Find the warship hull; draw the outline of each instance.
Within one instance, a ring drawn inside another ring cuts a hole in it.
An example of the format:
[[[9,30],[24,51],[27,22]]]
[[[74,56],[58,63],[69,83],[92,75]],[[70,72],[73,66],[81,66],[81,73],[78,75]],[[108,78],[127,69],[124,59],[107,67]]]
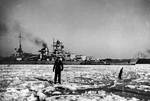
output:
[[[47,64],[45,65],[50,64],[50,65],[53,64],[55,63],[52,61],[0,61],[0,64],[44,64],[42,65]],[[66,65],[81,65],[82,63],[81,62],[71,61],[63,61],[63,64]]]

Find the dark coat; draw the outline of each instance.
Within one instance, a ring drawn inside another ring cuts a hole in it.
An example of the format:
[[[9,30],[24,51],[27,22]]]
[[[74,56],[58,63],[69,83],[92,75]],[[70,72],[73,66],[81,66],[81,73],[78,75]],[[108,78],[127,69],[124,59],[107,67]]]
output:
[[[55,73],[59,73],[59,72],[63,71],[63,65],[62,61],[58,60],[56,60],[54,64],[53,71],[55,71]]]

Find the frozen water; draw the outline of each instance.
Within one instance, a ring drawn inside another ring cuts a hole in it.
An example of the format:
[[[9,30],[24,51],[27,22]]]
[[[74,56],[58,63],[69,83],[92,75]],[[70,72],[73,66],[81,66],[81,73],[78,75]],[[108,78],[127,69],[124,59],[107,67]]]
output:
[[[54,85],[53,82],[54,74],[52,70],[52,65],[9,65],[11,66],[4,65],[0,65],[0,87],[0,100],[5,101],[40,101],[44,100],[49,101],[68,101],[72,100],[81,101],[117,101],[137,101],[140,99],[150,99],[149,95],[150,91],[150,65],[68,65],[64,66],[64,70],[62,73],[62,84],[60,85],[58,84]],[[119,72],[122,67],[124,67],[123,72],[123,77],[122,75],[123,80],[118,80],[118,74]],[[141,95],[145,93],[145,96]]]

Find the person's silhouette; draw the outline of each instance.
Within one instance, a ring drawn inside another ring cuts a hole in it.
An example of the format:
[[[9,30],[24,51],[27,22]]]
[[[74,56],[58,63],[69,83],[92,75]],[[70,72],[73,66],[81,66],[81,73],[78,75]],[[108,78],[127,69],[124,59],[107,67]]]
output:
[[[57,58],[54,64],[53,68],[53,72],[55,72],[54,83],[55,85],[57,81],[58,78],[58,83],[61,84],[61,71],[63,71],[63,64],[61,60],[60,61],[60,57],[57,57]]]
[[[119,80],[123,80],[122,79],[123,67],[122,67],[119,73],[118,78]]]

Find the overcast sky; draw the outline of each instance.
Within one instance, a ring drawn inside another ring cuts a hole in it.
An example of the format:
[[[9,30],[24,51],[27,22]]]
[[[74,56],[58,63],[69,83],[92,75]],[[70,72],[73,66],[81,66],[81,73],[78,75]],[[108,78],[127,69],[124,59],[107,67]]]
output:
[[[0,47],[1,45],[0,51],[1,55],[8,55],[14,52],[14,48],[18,47],[18,33],[22,32],[23,40],[23,50],[26,52],[31,52],[36,53],[42,46],[35,44],[33,40],[38,39],[44,41],[48,44],[48,47],[52,50],[52,38],[58,39],[64,42],[65,48],[73,53],[80,54],[102,58],[130,58],[134,56],[139,52],[143,52],[144,54],[149,55],[150,43],[150,0],[0,0]]]

